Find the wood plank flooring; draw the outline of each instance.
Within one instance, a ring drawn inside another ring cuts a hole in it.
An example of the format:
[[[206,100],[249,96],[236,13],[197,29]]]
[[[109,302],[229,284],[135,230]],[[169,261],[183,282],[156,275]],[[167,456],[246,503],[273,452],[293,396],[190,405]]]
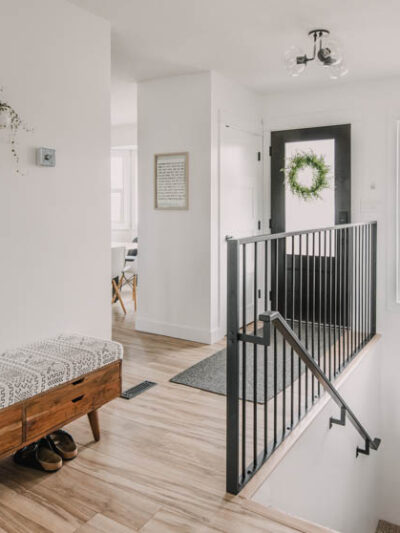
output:
[[[134,328],[134,314],[129,289],[122,293],[129,312],[125,317],[117,303],[113,307],[113,337],[124,344],[123,385],[125,389],[146,380],[156,381],[157,385],[132,400],[117,399],[100,410],[101,441],[94,442],[87,419],[83,418],[65,428],[72,433],[79,445],[79,456],[56,473],[48,474],[16,466],[10,458],[0,461],[0,532],[19,533],[37,532],[122,533],[128,532],[155,533],[181,532],[210,533],[222,532],[237,533],[267,532],[278,533],[328,531],[293,518],[287,521],[282,513],[275,513],[240,496],[234,497],[225,494],[225,397],[168,382],[171,377],[220,349],[224,342],[212,346],[136,332]]]

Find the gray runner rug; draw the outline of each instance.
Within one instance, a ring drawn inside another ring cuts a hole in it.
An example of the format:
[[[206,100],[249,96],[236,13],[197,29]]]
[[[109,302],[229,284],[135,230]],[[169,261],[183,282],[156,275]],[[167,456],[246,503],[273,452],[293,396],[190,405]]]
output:
[[[223,349],[194,365],[173,377],[170,381],[176,383],[226,396],[226,349]],[[291,349],[286,344],[286,355],[283,357],[283,344],[281,335],[277,335],[277,356],[276,360],[277,372],[277,394],[283,389],[283,364],[286,360],[285,374],[286,378],[285,382],[286,388],[291,381],[292,372],[291,367]],[[253,376],[254,364],[253,345],[247,343],[246,356],[246,399],[252,402],[254,397]],[[264,403],[264,347],[257,344],[257,403]],[[267,401],[274,396],[274,337],[272,333],[271,344],[268,349],[267,382]],[[299,358],[295,352],[293,358],[293,382],[299,377]],[[242,346],[240,346],[239,364],[240,372],[239,381],[240,385],[239,390],[241,399],[243,359]],[[305,371],[305,366],[301,361],[300,374]],[[305,335],[305,327],[302,336],[303,340]],[[258,335],[263,335],[261,330]]]

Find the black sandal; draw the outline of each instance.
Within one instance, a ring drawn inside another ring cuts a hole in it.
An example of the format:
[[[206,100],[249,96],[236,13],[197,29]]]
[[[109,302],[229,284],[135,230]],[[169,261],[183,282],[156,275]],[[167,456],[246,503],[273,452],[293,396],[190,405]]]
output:
[[[46,437],[19,450],[14,456],[14,461],[19,465],[36,469],[48,472],[54,472],[59,470],[63,466],[62,458],[52,448],[51,444]]]

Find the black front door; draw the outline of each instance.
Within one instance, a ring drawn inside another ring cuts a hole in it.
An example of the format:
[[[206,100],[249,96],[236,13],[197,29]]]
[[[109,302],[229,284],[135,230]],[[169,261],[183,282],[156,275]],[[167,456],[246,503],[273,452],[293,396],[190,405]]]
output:
[[[351,126],[350,124],[271,132],[271,233],[279,233],[334,226],[351,222],[351,181],[350,148]],[[332,237],[331,233],[306,237],[289,238],[272,249],[273,255],[279,253],[278,261],[272,257],[272,280],[276,275],[274,265],[279,264],[278,282],[279,286],[278,291],[272,291],[272,306],[287,318],[297,320],[306,314],[306,302],[315,302],[315,313],[327,308],[327,299],[335,297],[331,290],[315,294],[310,294],[316,287],[320,287],[319,279],[332,279],[328,274],[337,270],[340,261],[340,268],[345,268],[343,249],[349,247],[342,233],[340,239]],[[320,199],[305,200],[294,198],[286,184],[283,170],[287,165],[289,158],[296,153],[310,151],[323,156],[331,169],[329,190],[322,194]],[[315,284],[305,283],[301,274],[311,270],[316,274]],[[294,290],[298,291],[301,283],[301,303],[295,302]],[[327,321],[331,320],[329,316],[325,316]],[[314,253],[313,247],[318,250]]]

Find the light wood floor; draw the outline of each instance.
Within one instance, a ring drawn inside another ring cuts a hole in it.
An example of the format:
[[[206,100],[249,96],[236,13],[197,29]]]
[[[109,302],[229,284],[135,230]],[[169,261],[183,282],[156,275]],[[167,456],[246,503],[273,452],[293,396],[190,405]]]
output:
[[[100,442],[94,443],[86,418],[76,421],[67,428],[79,443],[80,455],[55,474],[46,474],[16,466],[10,458],[0,462],[0,531],[20,533],[37,532],[121,533],[132,531],[147,533],[182,532],[209,533],[213,532],[246,533],[258,532],[287,533],[295,531],[315,532],[324,530],[286,517],[242,497],[232,497],[225,494],[225,397],[168,382],[171,377],[224,346],[224,342],[210,346],[158,336],[139,333],[134,330],[134,315],[128,292],[124,291],[124,297],[129,313],[124,316],[117,302],[113,307],[113,337],[124,344],[125,356],[123,367],[124,389],[148,379],[158,384],[133,400],[118,399],[103,408],[100,413],[102,437]]]

